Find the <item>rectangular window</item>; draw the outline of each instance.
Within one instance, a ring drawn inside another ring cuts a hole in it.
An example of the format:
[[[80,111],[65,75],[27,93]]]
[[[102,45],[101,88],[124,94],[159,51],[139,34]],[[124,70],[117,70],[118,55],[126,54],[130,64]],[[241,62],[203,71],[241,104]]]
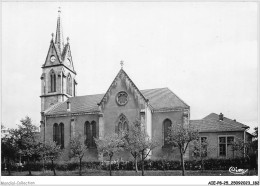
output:
[[[224,143],[225,145],[226,141],[226,137],[219,137],[219,143]]]
[[[70,111],[70,102],[68,100],[67,105],[67,111]]]
[[[222,156],[226,156],[226,137],[219,137],[219,155]]]
[[[228,136],[227,139],[227,144],[229,145],[233,143],[234,141],[234,137],[230,136]]]
[[[207,137],[201,137],[201,143],[205,143],[207,141]]]
[[[230,146],[234,141],[234,137],[232,136],[222,136],[224,137],[219,137],[219,156],[223,156],[227,157],[227,152],[228,146]]]
[[[219,144],[219,155],[222,156],[226,156],[226,144]]]

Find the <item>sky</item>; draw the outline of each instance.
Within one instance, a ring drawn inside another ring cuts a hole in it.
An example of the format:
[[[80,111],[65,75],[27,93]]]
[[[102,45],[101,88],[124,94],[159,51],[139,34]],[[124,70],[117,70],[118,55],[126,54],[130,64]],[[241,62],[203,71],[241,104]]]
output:
[[[248,125],[252,128],[258,125],[257,74],[258,65],[257,56],[257,3],[251,2],[137,2],[2,2],[2,45],[1,76],[2,80],[1,89],[1,121],[7,128],[13,128],[27,115],[32,118],[35,125],[40,126],[40,104],[41,82],[40,78],[42,71],[41,66],[45,61],[51,38],[51,33],[55,33],[59,6],[60,7],[64,38],[69,35],[72,55],[78,83],[77,91],[78,95],[83,95],[105,93],[116,75],[120,69],[120,61],[124,60],[124,69],[140,90],[146,89],[167,87],[176,94],[190,106],[191,119],[200,119],[213,112],[218,114],[222,112],[225,116]]]

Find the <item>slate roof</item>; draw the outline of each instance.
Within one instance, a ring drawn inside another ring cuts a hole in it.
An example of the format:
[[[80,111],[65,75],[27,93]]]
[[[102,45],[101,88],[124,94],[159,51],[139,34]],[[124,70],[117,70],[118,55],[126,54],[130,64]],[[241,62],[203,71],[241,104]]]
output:
[[[141,90],[141,92],[147,100],[148,98],[149,100],[149,102],[151,106],[152,106],[154,111],[161,111],[171,109],[185,108],[189,108],[189,106],[175,94],[168,88],[160,88],[156,89],[153,89]]]
[[[67,114],[67,102],[68,100],[71,104],[71,113],[81,113],[85,112],[89,113],[94,112],[99,112],[97,103],[99,102],[103,95],[104,94],[95,94],[97,95],[78,96],[69,98],[67,101],[61,102],[54,105],[45,111],[45,114],[48,115],[63,114]]]
[[[232,120],[228,118],[224,117],[222,122],[219,119],[219,115],[214,113],[212,113],[200,120],[190,120],[190,124],[195,127],[194,128],[199,130],[199,132],[217,132],[236,131],[243,131],[247,128],[249,128],[250,127],[239,122]]]
[[[62,60],[64,60],[66,56],[67,51],[69,46],[68,42],[64,47],[64,48],[61,55]]]
[[[140,91],[144,96],[147,99],[149,99],[149,102],[152,107],[153,111],[162,111],[172,109],[185,108],[189,108],[189,106],[185,103],[170,90],[167,88],[159,88],[155,89],[151,89],[143,90]],[[85,112],[88,113],[92,113],[99,112],[98,105],[97,105],[101,100],[103,98],[104,94],[97,94],[95,95],[91,95],[72,97],[67,100],[70,101],[71,105],[71,113],[81,113]],[[63,101],[65,102],[58,103],[44,111],[46,115],[67,114],[67,101]]]

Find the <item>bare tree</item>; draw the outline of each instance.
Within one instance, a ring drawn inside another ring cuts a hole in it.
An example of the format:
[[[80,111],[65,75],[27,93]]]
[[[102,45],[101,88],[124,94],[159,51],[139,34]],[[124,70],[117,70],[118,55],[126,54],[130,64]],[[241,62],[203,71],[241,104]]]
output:
[[[107,135],[103,138],[100,139],[96,138],[95,139],[96,144],[97,146],[98,152],[104,155],[109,157],[109,164],[110,176],[112,176],[111,163],[113,156],[117,153],[123,150],[123,147],[124,143],[121,135],[115,134],[111,134],[113,135]]]
[[[170,144],[176,147],[178,147],[179,151],[180,151],[181,159],[182,175],[184,176],[185,175],[184,156],[190,142],[198,139],[199,135],[198,131],[189,125],[186,126],[182,124],[176,124],[169,127],[169,131],[166,139],[168,142]]]
[[[150,154],[151,150],[158,146],[158,142],[155,139],[151,140],[144,127],[139,120],[137,120],[130,126],[129,130],[124,137],[125,145],[125,149],[129,151],[135,159],[135,162],[136,172],[138,171],[137,164],[137,159],[139,155],[141,157],[142,167],[142,176],[144,176],[144,162],[148,155]]]
[[[81,172],[82,168],[81,168],[82,163],[82,159],[86,153],[88,149],[87,150],[87,146],[84,143],[82,139],[82,138],[81,134],[77,134],[76,137],[73,137],[70,142],[70,144],[71,156],[69,157],[74,158],[72,157],[78,158],[79,162],[79,173],[80,177],[82,174],[82,170]]]

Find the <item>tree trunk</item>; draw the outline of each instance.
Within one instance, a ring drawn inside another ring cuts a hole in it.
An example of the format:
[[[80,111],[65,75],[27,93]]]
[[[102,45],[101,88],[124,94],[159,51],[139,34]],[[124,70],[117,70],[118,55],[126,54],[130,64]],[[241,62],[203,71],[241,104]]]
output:
[[[43,157],[43,172],[45,172],[45,161]]]
[[[142,176],[144,176],[144,160],[142,158]]]
[[[202,171],[201,172],[205,171],[204,170],[204,161],[202,157],[201,161],[202,165]]]
[[[79,175],[81,176],[82,175],[81,170],[81,157],[79,160]]]
[[[142,176],[144,176],[144,155],[142,151]]]
[[[138,165],[137,162],[138,164],[137,159],[137,155],[135,158],[135,170],[137,174],[138,170]]]
[[[185,174],[185,168],[183,155],[182,151],[180,151],[181,155],[181,162],[182,172],[182,176],[186,175]]]
[[[112,156],[110,156],[109,165],[110,176],[112,176],[111,164]]]
[[[8,170],[8,175],[10,176],[11,175],[10,164],[10,159],[8,158],[7,168]]]
[[[28,166],[29,176],[33,175],[31,173],[30,161],[28,156]]]
[[[53,159],[51,160],[52,164],[52,167],[54,175],[55,176],[56,176],[56,172],[55,171]]]

